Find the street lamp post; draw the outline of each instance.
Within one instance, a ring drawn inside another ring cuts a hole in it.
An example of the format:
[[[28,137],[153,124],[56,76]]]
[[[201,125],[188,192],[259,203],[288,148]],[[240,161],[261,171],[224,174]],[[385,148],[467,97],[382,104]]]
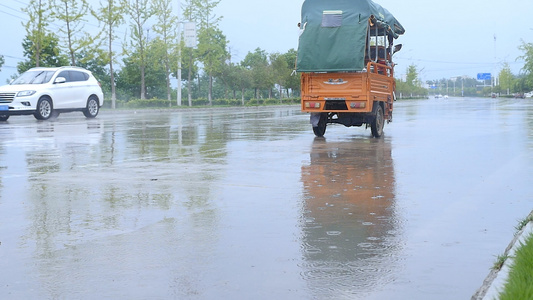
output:
[[[177,76],[177,106],[181,106],[182,99],[181,80],[181,40],[182,42],[181,33],[181,5],[180,0],[178,0],[178,26],[177,30],[178,34],[178,55]]]
[[[177,105],[180,106],[182,105],[182,92],[181,83],[182,85],[181,70],[182,66],[181,61],[181,39],[182,41],[181,34],[181,22],[178,22],[178,54],[177,83]],[[178,4],[179,2],[179,0],[178,0]]]

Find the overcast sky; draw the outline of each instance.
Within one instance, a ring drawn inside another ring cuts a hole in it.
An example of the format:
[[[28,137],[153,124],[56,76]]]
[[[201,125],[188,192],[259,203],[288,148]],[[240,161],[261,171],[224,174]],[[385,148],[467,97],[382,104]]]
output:
[[[524,62],[515,60],[523,54],[518,48],[522,40],[533,44],[532,0],[499,1],[493,0],[458,0],[438,1],[416,0],[403,1],[393,0],[380,0],[376,2],[390,11],[402,24],[407,32],[395,42],[403,44],[403,48],[396,56],[396,75],[401,76],[410,64],[417,65],[422,81],[467,75],[475,78],[477,73],[498,73],[503,62],[509,63],[514,74],[519,74]],[[302,0],[221,0],[215,14],[223,17],[219,26],[228,39],[233,61],[237,62],[242,60],[248,52],[258,47],[269,52],[285,52],[292,48],[297,48],[298,40],[298,31],[297,24],[300,20]],[[3,84],[16,70],[16,63],[23,59],[21,43],[26,33],[21,23],[28,17],[19,9],[28,5],[29,0],[2,0],[0,4],[0,19],[1,37],[0,54],[4,55],[6,62],[0,73],[0,83]],[[87,30],[95,30],[96,23],[86,25]],[[99,0],[89,0],[90,3],[98,4]],[[179,0],[175,0],[176,7]]]

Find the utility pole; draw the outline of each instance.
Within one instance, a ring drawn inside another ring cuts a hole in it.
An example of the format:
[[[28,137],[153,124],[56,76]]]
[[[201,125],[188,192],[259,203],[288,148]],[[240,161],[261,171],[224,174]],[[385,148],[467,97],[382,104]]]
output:
[[[178,6],[177,10],[178,12],[178,25],[177,29],[178,35],[178,55],[177,76],[177,106],[181,106],[182,99],[181,90],[181,40],[182,42],[181,33],[181,5],[180,0],[177,0]]]

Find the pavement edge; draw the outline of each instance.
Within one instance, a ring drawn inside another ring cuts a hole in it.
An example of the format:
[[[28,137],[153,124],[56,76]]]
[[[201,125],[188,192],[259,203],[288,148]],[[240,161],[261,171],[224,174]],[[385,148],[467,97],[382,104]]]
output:
[[[472,297],[471,300],[488,300],[497,299],[499,292],[503,287],[507,278],[512,260],[513,254],[520,245],[519,241],[523,241],[529,234],[533,233],[533,221],[530,221],[520,230],[516,234],[505,250],[504,255],[508,257],[505,262],[502,268],[498,270],[492,269],[483,282],[482,286],[480,287]],[[533,211],[531,211],[527,218],[529,219],[533,218]]]

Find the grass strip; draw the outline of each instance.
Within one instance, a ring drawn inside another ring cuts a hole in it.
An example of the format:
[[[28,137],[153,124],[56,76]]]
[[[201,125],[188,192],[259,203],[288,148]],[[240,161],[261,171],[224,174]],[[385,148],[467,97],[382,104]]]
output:
[[[520,243],[510,268],[509,276],[500,295],[501,300],[507,299],[511,300],[522,299],[533,299],[533,234],[530,234],[524,241]]]

